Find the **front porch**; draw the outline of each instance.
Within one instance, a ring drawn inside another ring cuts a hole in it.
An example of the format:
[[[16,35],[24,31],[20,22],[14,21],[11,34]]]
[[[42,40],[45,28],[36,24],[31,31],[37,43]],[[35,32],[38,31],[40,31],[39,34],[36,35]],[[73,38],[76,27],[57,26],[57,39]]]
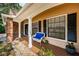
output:
[[[63,56],[67,56],[70,54],[66,53],[65,48],[68,43],[68,42],[72,42],[68,40],[71,38],[68,38],[68,34],[69,36],[68,32],[69,30],[67,26],[68,24],[67,25],[68,21],[67,20],[71,18],[66,18],[69,17],[72,15],[73,16],[71,19],[71,21],[69,22],[73,21],[74,24],[74,21],[72,19],[74,17],[75,22],[76,22],[75,18],[76,20],[76,14],[78,14],[78,9],[75,7],[79,5],[75,4],[60,4],[62,5],[57,4],[56,6],[54,5],[53,7],[53,4],[31,4],[27,7],[29,8],[25,8],[25,6],[21,11],[21,13],[20,13],[14,17],[13,16],[11,17],[12,16],[7,16],[6,19],[8,19],[9,24],[7,24],[8,28],[6,29],[8,30],[7,33],[7,37],[10,42],[13,42],[16,38],[20,38],[25,45],[28,45],[26,46],[30,49],[31,48],[37,55],[38,53],[41,49],[39,48],[41,48],[40,43],[37,42],[32,40],[32,35],[33,35],[37,32],[41,32],[45,33],[46,38],[49,42],[49,44],[48,45],[42,44],[43,47],[47,48],[52,50],[52,54],[53,53],[58,56],[62,55]],[[73,29],[75,30],[71,29],[74,34],[75,32],[73,40],[75,41],[74,43],[75,45],[73,46],[75,46],[78,52],[79,48],[79,44],[78,42],[79,42],[77,38],[77,32],[76,34],[77,29],[75,28]],[[69,9],[67,10],[72,10],[72,12],[66,10],[63,6],[65,6],[65,7]],[[75,13],[73,11],[74,7],[77,13]],[[71,9],[71,6],[75,6],[73,7]],[[58,13],[56,12],[57,10],[58,12]],[[73,27],[73,26],[69,26],[72,27]],[[75,27],[77,26],[74,26],[74,28]],[[36,7],[37,6],[39,7]],[[59,9],[61,10],[58,10]],[[73,15],[75,15],[75,16],[74,16]]]
[[[67,53],[66,50],[57,46],[49,44],[48,45],[42,44],[42,46],[40,46],[40,43],[35,41],[33,41],[31,51],[37,55],[39,56],[39,52],[41,49],[41,47],[44,47],[52,50],[52,54],[53,52],[55,56],[69,56],[71,55]],[[22,36],[21,39],[22,39],[22,43],[27,46],[28,46],[28,36]],[[79,53],[77,53],[73,56],[79,56]]]
[[[49,44],[48,45],[42,44],[43,47],[48,48],[52,50],[52,54],[53,52],[55,56],[62,56],[60,55],[65,56],[69,56],[69,55],[66,51],[66,50],[56,46]],[[38,55],[39,52],[41,47],[40,45],[41,44],[35,41],[34,40],[32,46],[33,44],[32,48],[32,51]],[[24,40],[22,42],[26,45],[28,46],[28,37],[24,36],[23,35],[21,39]]]

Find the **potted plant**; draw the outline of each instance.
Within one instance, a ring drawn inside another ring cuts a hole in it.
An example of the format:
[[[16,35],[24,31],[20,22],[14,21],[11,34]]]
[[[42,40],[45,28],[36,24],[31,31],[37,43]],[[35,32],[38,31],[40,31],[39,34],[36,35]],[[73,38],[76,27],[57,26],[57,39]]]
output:
[[[48,40],[44,39],[40,42],[42,43],[47,44],[49,44]]]
[[[77,52],[76,51],[75,47],[73,43],[68,43],[66,46],[66,50],[69,54],[73,55]]]

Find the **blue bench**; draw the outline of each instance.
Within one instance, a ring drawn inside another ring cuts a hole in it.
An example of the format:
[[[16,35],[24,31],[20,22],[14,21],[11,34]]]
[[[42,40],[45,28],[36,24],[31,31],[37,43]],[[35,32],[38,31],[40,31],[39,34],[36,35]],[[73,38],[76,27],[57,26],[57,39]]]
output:
[[[42,42],[41,41],[45,36],[45,34],[41,32],[39,32],[35,33],[35,35],[33,36],[33,40],[38,42]]]

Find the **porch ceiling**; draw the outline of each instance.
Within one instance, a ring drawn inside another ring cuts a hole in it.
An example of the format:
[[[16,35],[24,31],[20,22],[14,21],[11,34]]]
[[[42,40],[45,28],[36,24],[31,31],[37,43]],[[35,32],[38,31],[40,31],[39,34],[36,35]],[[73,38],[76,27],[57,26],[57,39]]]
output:
[[[48,9],[56,6],[61,4],[63,3],[36,3],[34,4],[29,4],[27,9],[26,7],[25,9],[26,4],[24,7],[17,16],[17,17],[14,18],[15,21],[20,22],[24,20],[29,18],[30,16],[32,18],[42,12]]]

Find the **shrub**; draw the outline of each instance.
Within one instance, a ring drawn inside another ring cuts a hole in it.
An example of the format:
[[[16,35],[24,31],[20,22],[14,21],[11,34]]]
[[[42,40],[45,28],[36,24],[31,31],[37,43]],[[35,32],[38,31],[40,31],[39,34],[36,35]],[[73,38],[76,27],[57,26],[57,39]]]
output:
[[[53,50],[51,50],[47,48],[47,49],[43,47],[42,48],[41,50],[40,50],[38,54],[41,56],[54,56],[54,53],[51,51]]]
[[[4,46],[1,44],[0,45],[0,55],[3,56],[8,56],[9,55],[11,50],[13,50],[12,45],[13,44],[9,43],[8,44]]]
[[[4,43],[2,42],[4,41],[0,41],[0,44]]]
[[[48,44],[49,44],[48,40],[43,39],[41,42],[41,43]]]

